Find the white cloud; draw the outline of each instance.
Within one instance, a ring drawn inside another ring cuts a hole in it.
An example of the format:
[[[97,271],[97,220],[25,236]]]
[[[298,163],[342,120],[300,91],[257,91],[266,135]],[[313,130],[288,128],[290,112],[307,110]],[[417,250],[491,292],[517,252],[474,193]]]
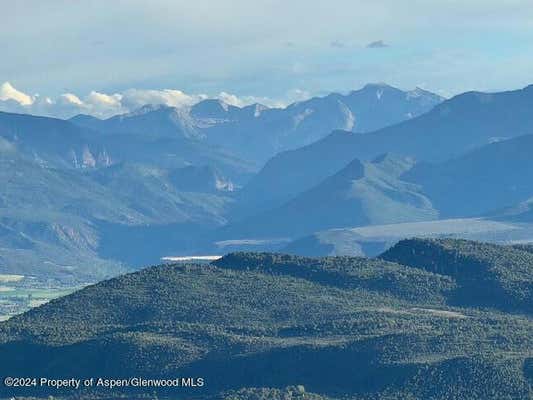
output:
[[[119,106],[123,95],[117,94],[109,95],[101,93],[95,91],[91,91],[89,95],[88,95],[86,99],[86,103],[96,106],[102,106],[115,107]]]
[[[66,93],[59,96],[58,103],[67,105],[71,105],[82,106],[83,102],[75,95],[71,93]]]
[[[238,107],[243,107],[245,104],[246,106],[245,101],[244,101],[235,95],[230,94],[225,92],[222,92],[216,97],[220,100],[228,104]]]
[[[33,104],[34,99],[30,96],[14,88],[9,82],[4,82],[0,87],[0,100],[5,101],[11,100],[15,101],[21,105],[26,106]]]
[[[88,114],[103,118],[122,113],[129,111],[123,107],[121,102],[122,98],[122,94],[116,94],[110,95],[93,91],[91,91],[89,95],[84,100],[83,107]]]
[[[31,96],[17,90],[7,82],[0,86],[0,111],[25,113],[49,116],[61,118],[69,118],[78,114],[86,114],[101,118],[106,118],[119,114],[131,112],[147,104],[162,105],[180,108],[189,107],[207,98],[215,98],[233,106],[242,107],[252,104],[258,103],[271,107],[285,107],[289,101],[300,100],[309,96],[307,92],[298,90],[287,93],[287,100],[275,100],[267,97],[247,96],[239,96],[225,92],[221,92],[217,95],[211,97],[204,94],[188,94],[176,89],[151,90],[143,89],[128,89],[121,93],[108,94],[95,91],[91,91],[86,97],[80,97],[72,93],[64,93],[54,99],[37,95]]]
[[[224,92],[219,93],[216,97],[218,99],[225,102],[225,103],[239,107],[247,106],[253,104],[261,104],[268,107],[275,108],[281,108],[285,107],[290,103],[294,101],[292,98],[292,91],[288,92],[286,98],[282,99],[275,99],[267,97],[257,96],[238,96]],[[312,97],[308,96],[307,98]]]
[[[179,90],[170,89],[156,90],[150,90],[128,89],[122,95],[122,105],[126,108],[131,110],[142,107],[143,105],[150,104],[162,104],[174,107],[190,106],[206,98],[206,95],[189,95]]]

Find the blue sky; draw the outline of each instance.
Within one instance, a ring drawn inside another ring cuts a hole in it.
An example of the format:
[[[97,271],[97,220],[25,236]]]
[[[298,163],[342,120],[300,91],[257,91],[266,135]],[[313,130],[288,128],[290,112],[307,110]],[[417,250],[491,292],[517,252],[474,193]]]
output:
[[[218,96],[222,91],[249,100],[257,99],[280,104],[313,95],[356,89],[369,82],[384,82],[406,89],[420,86],[447,96],[473,89],[491,91],[520,88],[533,82],[533,5],[530,1],[424,0],[330,0],[326,2],[307,0],[225,0],[149,0],[85,0],[0,0],[0,47],[1,51],[0,80],[31,96],[38,93],[55,99],[63,93],[73,93],[83,101],[92,91],[110,95],[132,89],[176,89],[192,95]],[[368,43],[383,41],[387,47],[367,48]]]

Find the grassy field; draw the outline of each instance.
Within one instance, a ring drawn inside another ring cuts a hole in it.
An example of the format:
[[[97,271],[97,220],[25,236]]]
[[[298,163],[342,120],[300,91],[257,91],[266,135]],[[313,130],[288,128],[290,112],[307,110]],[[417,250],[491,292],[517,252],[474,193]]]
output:
[[[31,308],[37,307],[46,303],[55,298],[69,294],[79,288],[76,287],[58,287],[52,286],[29,279],[21,275],[0,275],[0,321],[4,321],[8,319],[12,316],[26,311]]]

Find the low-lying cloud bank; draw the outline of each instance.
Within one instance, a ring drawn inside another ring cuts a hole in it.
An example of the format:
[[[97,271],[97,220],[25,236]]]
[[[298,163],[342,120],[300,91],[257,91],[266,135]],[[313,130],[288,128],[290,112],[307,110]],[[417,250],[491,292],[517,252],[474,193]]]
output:
[[[105,118],[133,111],[147,104],[162,104],[179,108],[193,105],[207,98],[217,98],[229,104],[241,107],[255,103],[260,103],[272,107],[281,107],[287,105],[268,98],[249,96],[240,97],[226,92],[222,92],[215,96],[210,96],[203,94],[189,94],[173,89],[152,90],[140,89],[129,89],[119,93],[109,94],[92,91],[82,98],[72,93],[65,93],[56,98],[52,98],[38,95],[30,95],[14,88],[8,81],[0,85],[0,111],[34,114],[62,118],[69,118],[78,114],[86,114],[101,118]]]

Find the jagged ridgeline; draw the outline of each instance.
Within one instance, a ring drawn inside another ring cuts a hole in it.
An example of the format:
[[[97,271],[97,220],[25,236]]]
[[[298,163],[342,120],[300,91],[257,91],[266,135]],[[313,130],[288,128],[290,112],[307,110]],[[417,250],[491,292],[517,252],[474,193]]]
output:
[[[345,257],[311,258],[265,253],[233,253],[210,265],[160,265],[115,278],[86,288],[15,317],[0,325],[0,376],[109,377],[204,377],[206,384],[201,388],[160,391],[159,397],[217,399],[483,399],[532,399],[533,375],[533,323],[532,318],[533,254],[528,246],[510,247],[455,240],[406,240],[375,259]],[[1,395],[69,396],[73,393],[44,390],[8,392],[2,387]],[[111,398],[113,392],[76,392],[76,396]],[[153,388],[146,393],[136,392],[130,396],[153,395]]]

